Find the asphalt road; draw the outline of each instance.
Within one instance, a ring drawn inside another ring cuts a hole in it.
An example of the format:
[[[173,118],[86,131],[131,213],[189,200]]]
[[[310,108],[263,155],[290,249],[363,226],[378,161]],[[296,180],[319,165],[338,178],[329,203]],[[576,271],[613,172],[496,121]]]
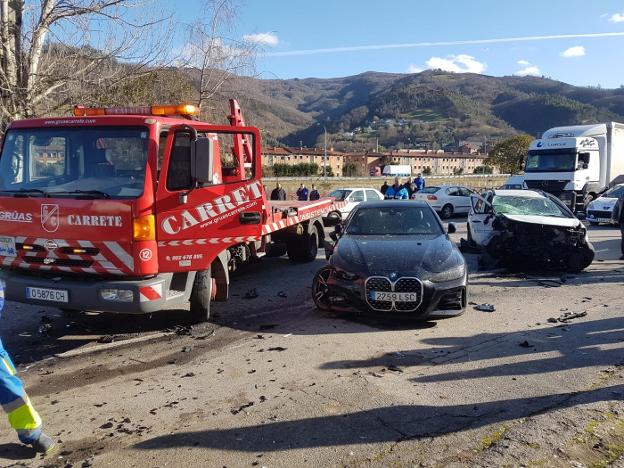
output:
[[[624,318],[624,262],[619,261],[619,231],[608,227],[590,228],[598,258],[588,270],[576,275],[514,274],[476,271],[476,257],[470,254],[470,302],[494,304],[497,310],[488,314],[470,308],[462,317],[436,322],[399,321],[394,318],[330,315],[315,310],[309,297],[312,274],[324,264],[323,252],[313,264],[293,265],[286,258],[268,259],[236,272],[230,302],[213,306],[216,322],[192,327],[184,326],[186,311],[169,311],[149,317],[88,315],[66,318],[57,310],[9,303],[2,319],[2,335],[52,436],[61,442],[59,452],[44,459],[17,445],[5,422],[0,442],[0,465],[79,466],[86,460],[94,466],[397,466],[526,465],[557,466],[624,465],[621,457],[624,452]],[[568,322],[551,322],[567,312],[587,313]],[[452,238],[465,237],[465,220],[457,219],[458,232]],[[251,287],[258,291],[257,299],[243,299]],[[82,353],[72,357],[53,357],[63,352]]]

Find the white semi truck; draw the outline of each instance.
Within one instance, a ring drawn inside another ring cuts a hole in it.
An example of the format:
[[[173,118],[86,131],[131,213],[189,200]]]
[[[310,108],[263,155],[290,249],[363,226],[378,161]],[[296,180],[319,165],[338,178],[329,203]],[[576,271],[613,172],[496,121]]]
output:
[[[557,127],[547,130],[540,139],[535,140],[531,143],[525,167],[525,182],[528,189],[540,189],[558,197],[574,212],[583,211],[585,206],[592,200],[616,177],[624,173],[624,124],[615,122],[598,124]]]

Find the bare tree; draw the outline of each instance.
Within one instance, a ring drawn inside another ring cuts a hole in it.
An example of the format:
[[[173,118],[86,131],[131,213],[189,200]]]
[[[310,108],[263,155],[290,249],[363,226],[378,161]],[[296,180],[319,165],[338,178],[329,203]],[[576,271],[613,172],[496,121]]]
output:
[[[243,75],[252,75],[255,70],[255,58],[258,51],[257,44],[242,40],[236,40],[231,37],[237,5],[234,0],[207,0],[205,6],[207,21],[198,20],[188,26],[189,33],[187,42],[180,59],[182,67],[189,68],[198,72],[196,83],[198,96],[198,103],[202,108],[204,114],[211,114],[211,98],[218,94],[225,83]]]
[[[153,18],[134,21],[133,9],[140,6],[143,19],[148,0],[0,0],[0,132],[13,119],[45,114],[88,97],[94,88],[100,90],[146,72],[167,59],[171,32],[166,14]]]

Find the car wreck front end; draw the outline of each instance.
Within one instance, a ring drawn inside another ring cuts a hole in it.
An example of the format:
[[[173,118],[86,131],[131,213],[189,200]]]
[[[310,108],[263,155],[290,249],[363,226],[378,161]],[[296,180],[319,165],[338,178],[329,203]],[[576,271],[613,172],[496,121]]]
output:
[[[526,215],[498,214],[492,221],[493,234],[485,249],[490,259],[494,259],[502,266],[513,266],[524,269],[539,268],[572,272],[582,271],[592,263],[595,252],[593,247],[589,241],[587,230],[583,224],[577,218],[558,218],[546,216]]]

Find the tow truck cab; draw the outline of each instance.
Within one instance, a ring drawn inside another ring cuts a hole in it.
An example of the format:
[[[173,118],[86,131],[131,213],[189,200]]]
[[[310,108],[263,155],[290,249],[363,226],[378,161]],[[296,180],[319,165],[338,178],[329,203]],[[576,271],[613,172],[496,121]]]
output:
[[[74,117],[33,119],[13,122],[5,135],[0,158],[0,278],[7,283],[7,300],[56,306],[64,309],[135,313],[148,313],[161,310],[172,302],[191,303],[191,311],[199,320],[208,318],[210,300],[227,300],[230,271],[237,263],[263,255],[273,241],[267,224],[287,216],[285,212],[298,207],[279,209],[268,205],[261,179],[260,135],[257,128],[244,126],[239,106],[231,100],[230,126],[216,126],[189,119],[198,112],[193,106],[94,109],[76,108]],[[289,228],[272,236],[288,244],[291,258],[305,260],[313,226],[317,242],[322,230],[317,219],[334,200],[325,200],[321,208],[283,225]]]

